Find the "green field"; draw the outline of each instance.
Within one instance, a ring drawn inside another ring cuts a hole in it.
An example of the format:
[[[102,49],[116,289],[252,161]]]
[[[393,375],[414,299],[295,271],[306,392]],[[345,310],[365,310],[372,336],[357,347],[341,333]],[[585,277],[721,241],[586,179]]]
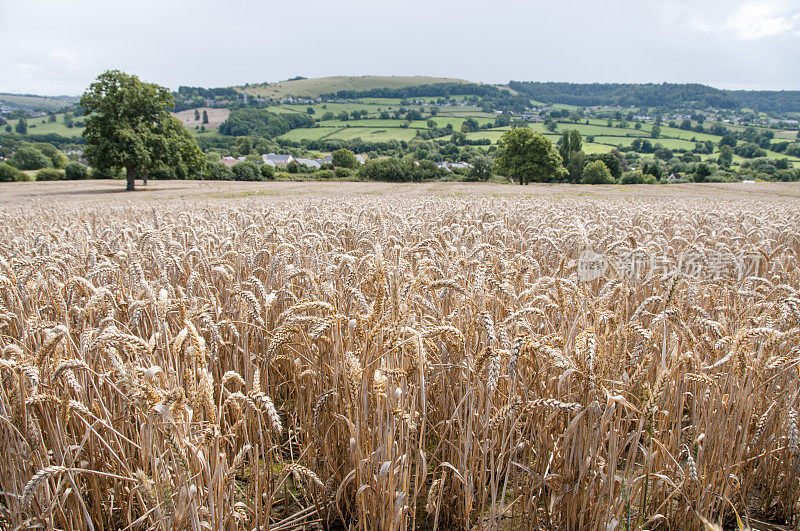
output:
[[[386,128],[370,128],[364,127],[352,128],[343,128],[332,134],[326,137],[327,139],[350,140],[356,138],[360,138],[365,141],[378,142],[383,142],[392,140],[405,141],[413,139],[416,135],[416,129]]]
[[[328,136],[340,129],[336,127],[318,127],[316,128],[304,128],[292,130],[278,137],[278,138],[298,142],[302,140],[317,140]]]
[[[327,139],[345,141],[360,138],[366,142],[409,141],[417,137],[418,132],[428,130],[428,121],[433,120],[440,129],[450,125],[457,133],[467,119],[473,119],[486,129],[466,134],[469,140],[488,140],[494,145],[509,127],[493,128],[498,115],[494,112],[484,112],[482,106],[464,105],[437,106],[437,115],[429,114],[437,98],[424,98],[425,104],[403,102],[398,98],[364,98],[356,102],[338,103],[297,103],[273,105],[267,109],[278,114],[298,113],[306,115],[310,106],[313,111],[310,115],[316,122],[317,126],[292,130],[277,138],[295,142]],[[577,130],[583,138],[583,151],[588,154],[607,152],[617,147],[628,147],[639,137],[674,151],[678,157],[683,151],[694,151],[696,142],[714,142],[715,150],[721,136],[672,127],[662,124],[659,138],[652,138],[653,122],[639,123],[632,120],[608,120],[605,115],[640,113],[638,109],[629,108],[621,109],[608,108],[599,110],[592,118],[576,121],[557,121],[555,131],[548,130],[541,120],[525,124],[532,130],[541,133],[555,145],[564,131]],[[312,97],[341,90],[363,91],[378,88],[399,88],[424,84],[462,81],[457,79],[429,77],[389,77],[373,76],[349,77],[345,76],[280,82],[275,84],[252,85],[238,89],[254,95],[277,98],[291,96]],[[71,138],[78,138],[84,129],[78,127],[68,128],[63,124],[63,114],[58,114],[56,123],[50,123],[47,117],[28,119],[28,135],[55,134]],[[401,108],[422,112],[422,120],[408,121],[402,118],[380,119],[380,112],[387,111],[392,115]],[[772,129],[775,133],[774,143],[796,140],[797,131],[779,131]],[[191,124],[187,126],[197,138],[216,138],[218,134],[216,127],[202,133]],[[553,110],[577,111],[577,106],[561,104],[541,105],[546,113]],[[793,162],[800,162],[800,158],[788,157],[769,150],[767,156],[774,159],[787,158]],[[350,117],[365,110],[365,115],[356,119],[339,120],[339,115],[344,112]],[[709,154],[698,154],[704,160],[716,161],[719,151]],[[464,101],[472,96],[451,95],[452,99]],[[727,123],[722,124],[729,129],[741,130],[745,128]],[[450,140],[450,135],[433,139],[439,142]],[[327,113],[333,113],[334,119],[320,120]],[[704,125],[708,128],[717,122],[709,118]],[[740,163],[745,159],[735,156],[734,162]],[[489,146],[481,145],[476,148],[484,151]],[[12,130],[18,121],[10,120]],[[646,160],[654,155],[641,154]],[[755,127],[760,131],[769,130],[764,127]]]
[[[332,120],[320,121],[319,125],[323,127],[364,127],[397,128],[401,128],[402,125],[409,124],[409,127],[416,128],[426,128],[426,122],[411,122],[401,119],[360,119],[356,120]]]
[[[51,134],[57,134],[66,137],[81,137],[84,128],[75,126],[71,128],[66,127],[63,122],[63,112],[56,115],[56,122],[51,123],[48,116],[32,118],[27,118],[28,126],[28,135]],[[12,127],[12,132],[15,132],[15,127],[19,120],[8,120],[8,125]],[[83,121],[84,116],[76,116],[73,121]]]

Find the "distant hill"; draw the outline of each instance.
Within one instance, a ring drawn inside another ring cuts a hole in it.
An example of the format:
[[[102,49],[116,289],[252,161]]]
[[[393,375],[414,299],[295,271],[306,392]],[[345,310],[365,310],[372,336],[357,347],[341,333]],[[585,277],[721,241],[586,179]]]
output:
[[[343,91],[351,91],[362,92],[377,89],[395,89],[440,83],[465,83],[465,81],[457,78],[451,78],[420,76],[337,76],[307,79],[296,79],[273,83],[251,84],[246,86],[234,87],[240,91],[252,95],[269,98],[283,98],[291,96],[299,97],[314,98],[324,94],[331,94]]]
[[[27,94],[20,94],[0,93],[0,107],[4,110],[11,110],[22,109],[32,111],[57,111],[74,104],[78,102],[80,98],[76,96],[60,96],[50,97]]]
[[[747,108],[763,112],[800,112],[800,91],[733,91],[720,89],[700,84],[624,84],[616,83],[602,84],[596,83],[588,84],[553,82],[525,82],[511,81],[508,86],[538,102],[568,104],[588,107],[592,106],[653,107],[677,108],[687,106],[698,108],[710,107],[735,110]]]

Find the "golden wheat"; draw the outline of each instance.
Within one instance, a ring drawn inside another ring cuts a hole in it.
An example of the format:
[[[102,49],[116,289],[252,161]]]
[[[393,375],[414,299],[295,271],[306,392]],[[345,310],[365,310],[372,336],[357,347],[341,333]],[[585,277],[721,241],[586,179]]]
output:
[[[409,529],[579,529],[703,528],[707,521],[726,526],[799,521],[800,409],[800,211],[794,203],[692,200],[391,198],[251,200],[180,204],[140,203],[75,210],[63,205],[0,211],[0,522],[19,527],[163,529]],[[687,257],[704,260],[706,270],[633,275],[618,266],[622,258],[639,254],[678,264]],[[582,278],[581,253],[588,249],[614,260],[599,279]],[[744,255],[757,257],[751,271],[721,270]]]

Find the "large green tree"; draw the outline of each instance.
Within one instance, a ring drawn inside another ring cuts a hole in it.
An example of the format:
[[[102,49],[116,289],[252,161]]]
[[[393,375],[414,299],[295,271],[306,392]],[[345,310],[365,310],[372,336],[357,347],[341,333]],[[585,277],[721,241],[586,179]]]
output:
[[[194,139],[178,119],[170,115],[169,111],[174,105],[173,98],[167,89],[156,84],[141,82],[137,76],[114,70],[109,70],[100,75],[79,100],[86,116],[86,128],[83,134],[86,139],[85,154],[92,167],[101,170],[117,170],[125,167],[127,179],[127,191],[135,190],[135,179],[140,176],[146,186],[148,171],[161,166],[185,166],[198,173],[205,168],[205,160]]]
[[[561,180],[566,171],[562,165],[563,160],[550,141],[541,134],[537,133],[526,127],[519,127],[508,131],[503,134],[499,142],[498,155],[495,160],[497,173],[508,176],[523,184],[530,182],[553,182]]]

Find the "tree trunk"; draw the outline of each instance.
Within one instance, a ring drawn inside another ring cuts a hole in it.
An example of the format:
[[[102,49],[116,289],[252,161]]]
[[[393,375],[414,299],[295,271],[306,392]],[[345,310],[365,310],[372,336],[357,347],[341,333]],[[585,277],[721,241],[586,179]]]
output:
[[[146,186],[148,185],[148,180],[149,172],[145,170],[142,175],[143,185]]]
[[[135,191],[135,167],[129,164],[126,168],[126,174],[127,184],[126,191]]]

